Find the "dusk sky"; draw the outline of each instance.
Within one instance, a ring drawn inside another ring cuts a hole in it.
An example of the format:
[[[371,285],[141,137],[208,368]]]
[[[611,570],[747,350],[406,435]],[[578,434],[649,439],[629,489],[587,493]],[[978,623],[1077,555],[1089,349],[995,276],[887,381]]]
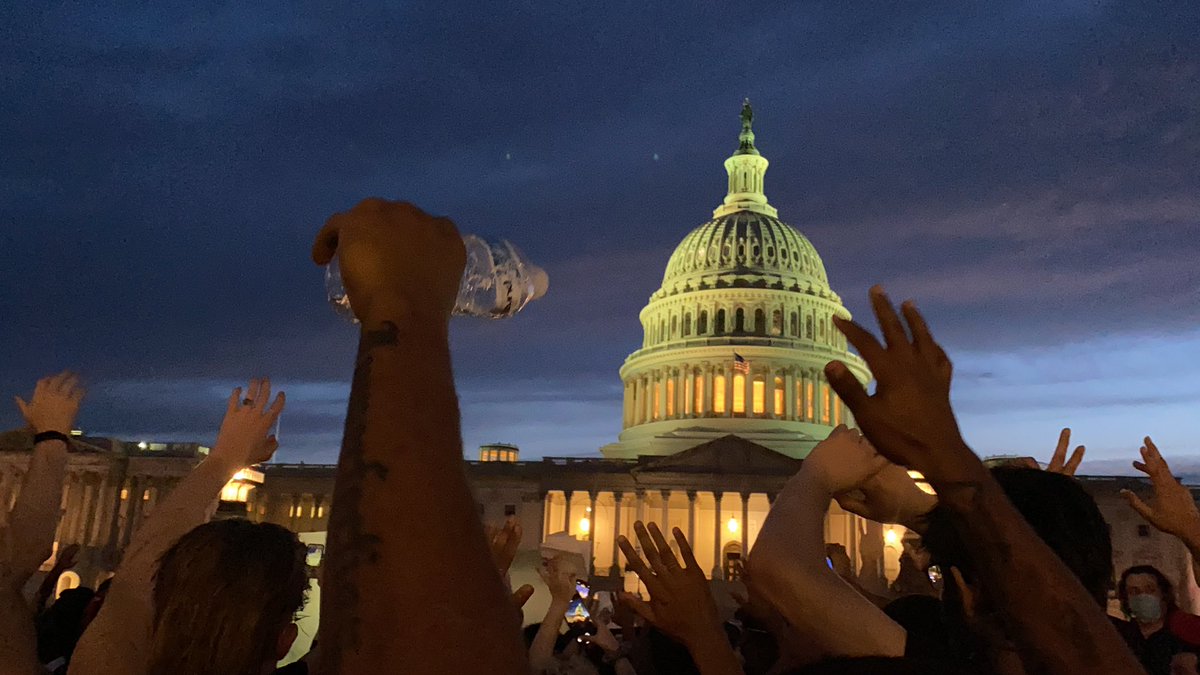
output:
[[[488,440],[517,443],[526,457],[594,454],[620,432],[620,363],[642,342],[637,314],[659,283],[670,252],[725,196],[723,161],[736,147],[740,101],[752,99],[758,147],[771,162],[765,190],[773,205],[817,246],[833,286],[858,318],[867,319],[866,288],[881,281],[896,299],[915,297],[956,364],[955,401],[968,440],[980,454],[1050,454],[1060,427],[1070,425],[1102,469],[1134,458],[1142,435],[1153,434],[1167,456],[1200,455],[1200,27],[1200,6],[1193,0],[1156,2],[678,3],[557,1],[388,3],[352,11],[306,3],[6,3],[0,10],[0,322],[0,390],[27,395],[38,376],[69,366],[83,372],[91,389],[79,422],[88,433],[134,439],[213,441],[229,388],[266,373],[288,392],[278,461],[335,461],[357,334],[326,306],[321,271],[307,257],[313,235],[327,217],[369,195],[405,199],[454,219],[462,231],[510,239],[550,272],[550,294],[505,323],[456,318],[453,341],[467,455]],[[0,428],[18,426],[15,405],[3,403]]]

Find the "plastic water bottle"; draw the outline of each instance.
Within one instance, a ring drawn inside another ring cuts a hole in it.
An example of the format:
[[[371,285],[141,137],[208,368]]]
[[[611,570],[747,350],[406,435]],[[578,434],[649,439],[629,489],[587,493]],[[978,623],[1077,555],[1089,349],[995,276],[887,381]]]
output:
[[[548,289],[548,276],[545,271],[529,262],[527,257],[514,245],[504,239],[492,244],[477,236],[469,235],[463,237],[466,250],[466,264],[452,314],[494,319],[507,318],[522,310],[530,301],[542,297]],[[352,310],[341,276],[338,258],[336,256],[326,268],[325,281],[328,300],[338,314],[354,323],[359,323]]]

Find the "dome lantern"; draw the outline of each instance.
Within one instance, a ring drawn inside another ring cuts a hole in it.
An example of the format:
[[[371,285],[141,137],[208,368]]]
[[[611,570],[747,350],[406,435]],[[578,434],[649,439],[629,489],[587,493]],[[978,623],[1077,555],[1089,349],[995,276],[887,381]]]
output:
[[[742,130],[739,136],[739,146],[736,152],[725,161],[724,165],[728,175],[728,192],[721,206],[713,211],[714,219],[740,211],[750,211],[773,217],[778,215],[778,210],[769,205],[763,191],[764,177],[769,164],[768,160],[760,154],[754,144],[755,136],[752,130],[753,113],[749,100],[745,99],[741,114]]]

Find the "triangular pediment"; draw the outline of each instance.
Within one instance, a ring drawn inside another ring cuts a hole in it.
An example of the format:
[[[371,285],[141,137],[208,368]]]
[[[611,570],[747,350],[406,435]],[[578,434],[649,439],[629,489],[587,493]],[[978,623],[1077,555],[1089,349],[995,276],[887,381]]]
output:
[[[675,454],[663,457],[640,457],[638,466],[632,471],[638,473],[661,472],[686,473],[759,475],[792,475],[799,469],[801,462],[764,446],[731,434],[696,446]]]

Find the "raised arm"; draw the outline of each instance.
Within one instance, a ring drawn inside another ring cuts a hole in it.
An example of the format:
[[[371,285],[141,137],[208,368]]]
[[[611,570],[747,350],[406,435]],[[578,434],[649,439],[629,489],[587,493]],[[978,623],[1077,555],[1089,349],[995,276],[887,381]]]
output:
[[[145,675],[154,613],[153,598],[154,578],[160,557],[184,534],[207,521],[222,487],[242,468],[269,460],[279,445],[273,437],[268,435],[284,405],[283,393],[270,402],[270,381],[252,381],[244,396],[240,387],[233,390],[217,440],[208,456],[167,495],[137,531],[118,569],[101,610],[82,636],[74,652],[69,671],[71,675]]]
[[[742,671],[739,661],[723,630],[709,584],[686,538],[678,528],[672,529],[681,557],[676,557],[657,525],[653,522],[647,527],[639,520],[634,525],[646,561],[623,535],[617,541],[631,569],[639,576],[649,593],[649,600],[645,601],[625,592],[620,595],[621,601],[628,604],[645,620],[686,646],[700,675],[740,675]]]
[[[330,219],[316,240],[313,256],[318,265],[328,263],[336,253],[349,299],[362,326],[331,510],[321,613],[321,674],[351,675],[386,667],[405,673],[526,673],[527,663],[517,620],[489,552],[464,472],[458,410],[448,344],[449,319],[465,263],[463,240],[449,220],[431,217],[411,204],[370,199]]]
[[[22,595],[23,586],[52,552],[54,536],[59,520],[63,486],[68,456],[68,440],[84,391],[73,374],[67,372],[40,380],[29,402],[17,397],[16,402],[26,423],[35,434],[35,443],[23,486],[6,525],[0,533],[0,674],[34,672],[38,667],[32,610]]]
[[[842,579],[826,563],[824,528],[826,512],[834,496],[858,488],[889,465],[856,431],[839,425],[826,440],[818,444],[802,464],[800,472],[789,481],[771,509],[749,558],[748,570],[755,583],[802,639],[810,641],[819,653],[828,656],[900,656],[905,653],[906,633],[874,604]]]
[[[992,476],[962,438],[949,399],[952,366],[913,304],[905,303],[902,307],[911,339],[882,289],[875,287],[870,298],[882,330],[883,344],[856,323],[835,318],[835,322],[871,368],[877,382],[875,394],[869,395],[842,362],[831,362],[825,370],[829,380],[874,446],[890,460],[921,472],[938,492],[940,503],[954,516],[963,541],[968,544],[991,603],[1001,612],[1025,662],[1055,672],[1139,673],[1143,671],[1105,615],[1078,580],[1014,508]]]
[[[550,668],[554,662],[554,648],[564,619],[576,590],[576,580],[580,574],[565,557],[560,556],[547,561],[537,571],[551,594],[551,601],[542,622],[529,648],[529,661],[535,673]]]
[[[1150,437],[1146,437],[1140,450],[1142,462],[1134,461],[1133,466],[1151,479],[1153,492],[1149,505],[1131,491],[1122,489],[1121,493],[1131,507],[1157,529],[1181,539],[1191,555],[1194,580],[1200,586],[1200,513],[1190,490],[1173,476],[1167,463]]]

